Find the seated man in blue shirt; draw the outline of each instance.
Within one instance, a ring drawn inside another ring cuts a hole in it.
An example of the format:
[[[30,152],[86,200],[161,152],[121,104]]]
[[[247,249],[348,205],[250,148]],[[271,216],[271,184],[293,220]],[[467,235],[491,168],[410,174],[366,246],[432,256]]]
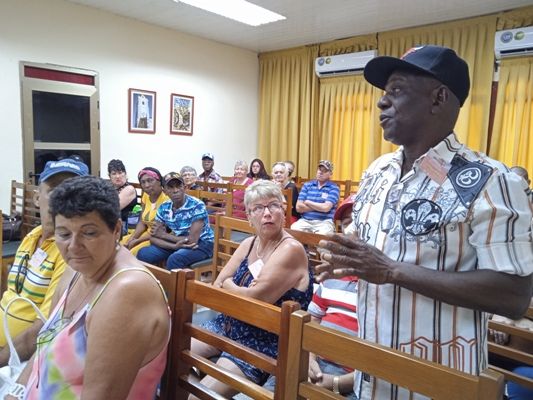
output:
[[[175,172],[169,172],[163,179],[164,191],[170,199],[162,204],[158,209],[155,219],[154,227],[151,233],[150,246],[141,249],[138,253],[137,259],[153,264],[157,264],[166,259],[166,269],[184,268],[199,261],[212,257],[214,240],[214,234],[209,224],[207,211],[203,202],[195,198],[185,194],[184,182],[180,174]]]
[[[327,160],[321,160],[318,165],[316,179],[305,183],[300,191],[296,205],[296,210],[303,216],[299,220],[292,224],[291,228],[297,230],[321,234],[333,233],[335,230],[333,219],[339,198],[340,190],[338,186],[330,181],[333,170],[333,164]]]

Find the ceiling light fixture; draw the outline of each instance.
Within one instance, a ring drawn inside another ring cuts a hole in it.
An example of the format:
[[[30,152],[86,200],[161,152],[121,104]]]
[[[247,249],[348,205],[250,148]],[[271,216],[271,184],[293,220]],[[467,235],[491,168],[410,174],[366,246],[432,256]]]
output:
[[[257,26],[277,21],[286,19],[286,17],[244,0],[173,0],[178,3],[181,2],[237,21],[246,24],[253,26]]]

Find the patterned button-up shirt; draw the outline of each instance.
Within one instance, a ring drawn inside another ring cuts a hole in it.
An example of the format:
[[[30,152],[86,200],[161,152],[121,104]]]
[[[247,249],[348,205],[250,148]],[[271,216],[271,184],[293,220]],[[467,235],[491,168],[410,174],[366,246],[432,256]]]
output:
[[[459,272],[486,269],[523,276],[533,273],[533,252],[531,234],[532,214],[525,181],[507,169],[503,164],[471,150],[457,141],[453,133],[414,162],[413,169],[401,177],[403,154],[401,147],[397,152],[382,156],[372,164],[364,174],[354,205],[353,218],[361,239],[381,250],[393,260],[420,265],[435,271]],[[476,375],[487,366],[487,317],[486,313],[444,303],[392,284],[376,285],[359,279],[358,314],[362,338]],[[355,393],[362,399],[408,399],[410,392],[359,373],[355,385]],[[421,395],[414,395],[413,399],[422,399]]]

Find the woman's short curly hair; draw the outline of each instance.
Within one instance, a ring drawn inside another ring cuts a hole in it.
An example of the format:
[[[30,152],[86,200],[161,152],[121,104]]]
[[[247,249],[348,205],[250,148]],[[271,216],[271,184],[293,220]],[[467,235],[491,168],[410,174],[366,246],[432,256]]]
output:
[[[244,202],[246,210],[250,209],[251,205],[259,200],[264,200],[272,198],[278,199],[280,203],[285,202],[284,197],[280,188],[277,184],[271,181],[263,180],[258,180],[246,188],[245,193]]]
[[[126,169],[124,164],[121,160],[117,159],[112,159],[108,164],[108,173],[110,174],[113,172],[122,172],[126,173]]]
[[[53,190],[50,197],[50,212],[54,221],[57,215],[61,215],[66,218],[72,218],[78,216],[83,216],[92,212],[96,211],[112,232],[115,229],[117,221],[121,219],[118,192],[110,182],[94,176],[82,176],[67,179]]]

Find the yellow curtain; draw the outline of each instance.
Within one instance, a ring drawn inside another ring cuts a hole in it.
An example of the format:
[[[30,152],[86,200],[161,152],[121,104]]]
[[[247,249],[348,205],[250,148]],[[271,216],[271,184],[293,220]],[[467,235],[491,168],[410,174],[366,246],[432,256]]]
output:
[[[320,84],[319,109],[320,132],[324,134],[325,139],[321,142],[323,152],[335,165],[333,177],[342,180],[349,179],[358,181],[363,171],[379,153],[379,139],[380,131],[376,115],[376,99],[379,94],[371,85],[367,83],[362,75],[348,77],[321,79]]]
[[[333,177],[337,179],[346,179],[359,180],[363,170],[376,156],[375,135],[378,129],[377,120],[374,116],[377,91],[365,81],[362,75],[322,78],[319,83],[318,140],[319,153],[317,158],[312,161],[315,165],[320,158],[331,160],[335,166]],[[319,49],[319,56],[328,56],[377,49],[377,38],[374,34],[338,40],[320,44]]]
[[[490,16],[482,17],[409,29],[380,33],[378,37],[378,46],[380,54],[399,57],[411,47],[422,44],[433,44],[445,46],[452,48],[468,62],[470,70],[471,88],[469,96],[462,108],[455,129],[461,141],[473,149],[485,152],[488,144],[488,132],[492,77],[493,71],[493,47],[497,15]],[[381,147],[383,153],[392,150],[392,145],[384,142]]]
[[[528,6],[530,7],[526,7],[499,14],[497,24],[497,30],[512,29],[527,26],[533,25],[533,6]]]
[[[527,169],[530,176],[533,176],[533,138],[530,134],[533,130],[533,57],[527,58],[503,60],[500,67],[497,101],[494,119],[493,132],[489,155],[501,161],[509,166],[521,166]]]
[[[308,176],[310,169],[310,160],[316,158],[317,148],[316,126],[317,120],[316,106],[318,80],[314,73],[314,61],[318,53],[318,46],[309,46],[288,50],[259,54],[259,61],[260,72],[259,127],[258,154],[268,168],[275,162],[281,160],[292,160],[296,165],[296,173],[301,176]],[[311,169],[315,168],[314,164]]]

